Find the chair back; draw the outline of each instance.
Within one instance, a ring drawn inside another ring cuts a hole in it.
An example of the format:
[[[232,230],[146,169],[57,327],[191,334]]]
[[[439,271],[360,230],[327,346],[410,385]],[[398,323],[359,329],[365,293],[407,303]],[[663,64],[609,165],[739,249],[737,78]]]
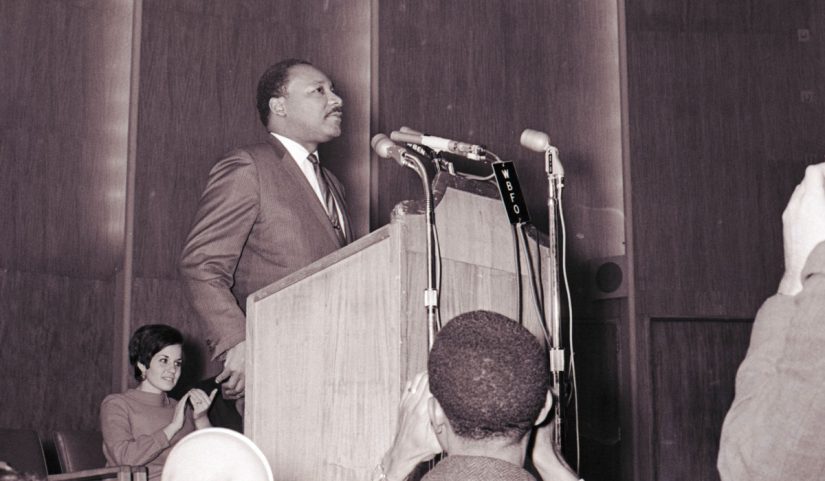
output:
[[[0,460],[4,461],[18,472],[32,474],[45,479],[47,475],[47,471],[46,462],[39,436],[36,431],[24,429],[0,429]]]
[[[101,468],[107,464],[103,451],[103,443],[102,434],[98,431],[59,430],[53,432],[53,439],[60,467],[62,473]]]

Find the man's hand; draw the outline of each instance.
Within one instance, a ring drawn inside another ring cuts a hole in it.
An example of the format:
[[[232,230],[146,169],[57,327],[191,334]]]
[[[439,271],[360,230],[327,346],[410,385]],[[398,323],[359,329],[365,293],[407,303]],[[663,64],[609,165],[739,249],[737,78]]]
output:
[[[535,435],[535,441],[532,453],[532,460],[542,479],[546,480],[563,481],[578,481],[579,478],[565,460],[562,454],[557,448],[554,441],[555,437],[554,435],[556,427],[555,419],[550,419],[541,427],[537,428]]]
[[[779,293],[792,296],[802,291],[801,273],[807,258],[816,245],[825,240],[825,162],[807,167],[803,181],[796,187],[782,216],[783,224],[783,237],[785,257],[785,272],[779,287]]]
[[[429,390],[428,377],[426,372],[418,373],[412,381],[408,381],[400,403],[398,427],[394,442],[382,459],[382,464],[387,481],[400,481],[406,478],[414,469],[420,463],[431,459],[442,450],[431,425],[428,410],[429,399],[433,397]]]
[[[245,386],[245,341],[242,341],[226,351],[223,371],[216,377],[215,383],[221,383],[221,389],[223,398],[229,400],[235,400],[244,396]]]

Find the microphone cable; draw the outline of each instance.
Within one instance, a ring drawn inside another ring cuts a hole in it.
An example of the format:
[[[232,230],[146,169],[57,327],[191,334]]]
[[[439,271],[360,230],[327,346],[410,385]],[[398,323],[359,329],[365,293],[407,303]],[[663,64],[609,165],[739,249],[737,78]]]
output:
[[[567,375],[562,376],[562,380],[572,386],[564,399],[558,399],[566,406],[572,406],[575,417],[574,429],[575,445],[576,469],[580,471],[581,457],[580,422],[578,400],[578,391],[575,364],[575,355],[573,334],[574,330],[572,299],[567,266],[567,240],[566,223],[562,199],[559,195],[558,204],[560,238],[559,243],[561,255],[561,282],[564,288],[564,302],[567,307],[569,357]],[[538,253],[538,263],[534,262],[527,229],[527,223],[523,222],[518,224],[521,239],[524,244],[526,261],[529,271],[528,275],[533,295],[533,304],[539,317],[541,328],[548,346],[552,345],[544,308],[545,303],[541,265],[541,246],[538,231],[534,237],[535,248]],[[517,266],[519,296],[519,315],[521,315],[522,289],[520,262]],[[520,250],[520,243],[516,242],[516,251]],[[516,231],[514,226],[514,236]]]
[[[513,245],[513,250],[515,267],[516,281],[516,293],[515,297],[516,301],[516,321],[521,325],[523,325],[523,285],[521,271],[521,262],[519,232],[517,227],[515,224],[511,224],[511,229]]]
[[[569,361],[568,382],[571,382],[570,398],[567,400],[568,406],[572,400],[575,416],[575,432],[576,466],[577,473],[580,469],[581,457],[580,432],[580,421],[578,401],[578,397],[577,380],[575,368],[575,356],[573,334],[574,329],[572,299],[567,267],[567,235],[562,196],[558,196],[561,243],[561,261],[562,283],[564,287],[568,309]]]

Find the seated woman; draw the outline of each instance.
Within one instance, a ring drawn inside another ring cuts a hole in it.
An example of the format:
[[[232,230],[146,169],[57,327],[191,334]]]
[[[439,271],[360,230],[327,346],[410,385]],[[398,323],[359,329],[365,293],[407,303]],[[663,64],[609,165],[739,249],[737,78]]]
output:
[[[207,411],[217,391],[213,390],[209,395],[199,389],[191,389],[178,402],[168,397],[166,393],[174,388],[181,375],[183,337],[179,331],[168,325],[154,324],[140,327],[131,337],[129,345],[129,359],[134,368],[134,374],[139,383],[136,389],[128,389],[125,393],[108,395],[101,404],[100,414],[105,456],[109,466],[124,465],[147,466],[150,480],[160,479],[163,466],[172,445],[192,431],[210,426]],[[187,404],[192,404],[191,415],[187,415]]]

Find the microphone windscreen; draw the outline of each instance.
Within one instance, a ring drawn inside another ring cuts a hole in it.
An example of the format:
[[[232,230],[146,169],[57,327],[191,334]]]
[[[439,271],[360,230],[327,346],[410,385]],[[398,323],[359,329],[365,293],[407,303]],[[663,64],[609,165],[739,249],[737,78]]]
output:
[[[546,133],[531,129],[525,129],[522,133],[520,139],[521,146],[537,152],[545,152],[546,149],[550,147],[550,141],[549,137]]]
[[[388,138],[385,134],[379,133],[374,136],[371,140],[371,146],[378,155],[383,158],[389,158],[390,156],[389,149],[395,146],[394,142]]]

